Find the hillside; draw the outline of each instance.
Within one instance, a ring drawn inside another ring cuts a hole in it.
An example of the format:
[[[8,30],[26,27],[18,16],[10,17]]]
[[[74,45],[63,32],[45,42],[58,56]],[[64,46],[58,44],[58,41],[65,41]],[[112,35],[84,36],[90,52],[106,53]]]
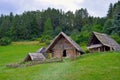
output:
[[[33,52],[40,48],[40,47],[44,45],[45,44],[37,44],[29,43],[31,44],[19,43],[21,44],[14,43],[14,44],[7,46],[0,46],[0,80],[120,80],[120,59],[120,53],[116,52],[108,52],[92,54],[85,54],[77,58],[77,60],[73,61],[68,60],[70,59],[63,59],[65,60],[61,63],[55,63],[41,64],[33,66],[28,67],[12,68],[8,68],[7,69],[6,64],[18,62],[21,62],[24,58],[28,52]]]

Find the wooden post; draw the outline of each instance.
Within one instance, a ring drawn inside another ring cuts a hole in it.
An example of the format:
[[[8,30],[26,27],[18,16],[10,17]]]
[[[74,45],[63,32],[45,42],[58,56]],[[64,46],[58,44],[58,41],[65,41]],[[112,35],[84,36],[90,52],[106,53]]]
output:
[[[63,59],[62,60],[63,54],[63,49],[61,49],[60,52],[61,55],[60,56],[61,62]]]
[[[112,51],[112,47],[110,47],[110,51]]]
[[[100,53],[100,47],[98,48],[99,50]]]
[[[76,57],[75,50],[76,49],[73,49],[73,53],[71,55],[71,60],[74,61]]]
[[[77,56],[76,49],[74,49],[74,52],[75,60]]]
[[[103,52],[105,52],[105,46],[103,46]]]

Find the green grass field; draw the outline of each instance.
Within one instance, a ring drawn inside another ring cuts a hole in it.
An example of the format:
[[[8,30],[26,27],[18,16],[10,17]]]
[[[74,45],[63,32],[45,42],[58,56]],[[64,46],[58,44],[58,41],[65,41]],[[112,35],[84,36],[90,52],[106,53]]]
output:
[[[116,52],[108,52],[104,53],[88,54],[82,55],[82,56],[77,58],[77,60],[73,61],[68,60],[70,59],[64,59],[64,61],[60,63],[54,63],[40,64],[33,66],[26,67],[12,68],[7,68],[6,65],[7,64],[19,62],[23,61],[28,52],[33,52],[40,48],[41,47],[45,45],[46,44],[38,44],[34,42],[29,43],[25,42],[21,42],[17,43],[13,43],[12,45],[6,46],[0,46],[0,80],[120,80],[120,53]]]

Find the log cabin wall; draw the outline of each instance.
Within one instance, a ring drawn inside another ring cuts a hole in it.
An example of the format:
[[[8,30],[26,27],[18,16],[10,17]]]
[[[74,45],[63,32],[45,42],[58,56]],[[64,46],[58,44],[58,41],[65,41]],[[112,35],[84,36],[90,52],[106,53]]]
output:
[[[54,49],[53,52],[53,57],[54,57],[60,58],[61,56],[61,52],[62,54],[61,50],[57,49]]]
[[[89,49],[91,53],[92,52],[101,52],[108,51],[112,51],[112,49],[110,47],[106,46],[101,46],[101,47]]]
[[[101,48],[103,47],[99,47],[95,48],[89,49],[91,53],[96,52],[101,52]]]
[[[53,53],[53,57],[55,57],[59,58],[63,57],[63,52],[65,49],[66,57],[70,57],[75,56],[81,54],[78,52],[77,51],[73,46],[73,45],[68,42],[67,39],[66,39],[63,37],[61,37],[56,43],[52,49]]]
[[[76,50],[76,55],[79,56],[82,54],[80,52]]]

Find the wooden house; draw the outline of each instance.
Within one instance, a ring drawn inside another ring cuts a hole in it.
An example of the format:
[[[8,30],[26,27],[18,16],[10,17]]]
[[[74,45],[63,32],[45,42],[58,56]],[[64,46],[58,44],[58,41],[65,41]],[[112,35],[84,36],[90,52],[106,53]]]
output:
[[[90,51],[91,52],[98,52],[111,51],[120,51],[120,45],[113,39],[106,34],[95,32],[94,31],[91,35],[91,36],[88,43],[87,47]]]
[[[33,53],[28,53],[28,54],[25,58],[24,60],[25,62],[30,61],[39,61],[47,59],[46,58],[44,54],[45,54],[46,48],[40,48],[37,52]]]
[[[29,53],[26,57],[24,61],[26,62],[29,61],[38,61],[45,60],[45,58],[43,54],[41,53]]]
[[[47,53],[52,53],[52,57],[56,58],[69,57],[74,57],[79,56],[84,53],[83,51],[76,42],[75,42],[69,37],[64,33],[62,32],[58,34],[51,43],[46,50]]]

